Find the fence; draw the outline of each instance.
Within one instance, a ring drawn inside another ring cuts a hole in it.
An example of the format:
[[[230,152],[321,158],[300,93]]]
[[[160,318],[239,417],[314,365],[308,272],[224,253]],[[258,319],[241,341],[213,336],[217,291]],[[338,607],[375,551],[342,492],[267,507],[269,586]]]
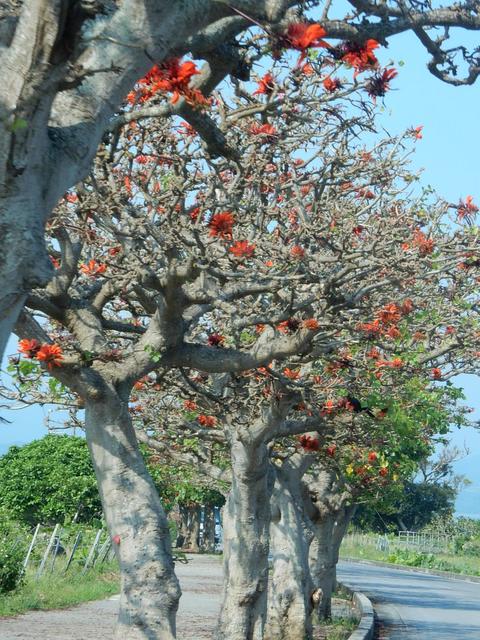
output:
[[[37,579],[46,572],[52,573],[55,569],[63,573],[74,570],[84,573],[96,566],[113,559],[114,555],[111,538],[103,528],[95,530],[81,529],[66,530],[57,523],[53,529],[37,525],[30,540],[23,564],[24,573],[29,566],[34,570]]]
[[[447,550],[451,545],[453,538],[444,534],[426,533],[407,531],[400,531],[397,536],[376,535],[353,532],[346,535],[344,543],[355,546],[373,546],[378,550],[388,552],[391,547],[400,548],[415,548],[423,551],[427,551],[431,552]]]

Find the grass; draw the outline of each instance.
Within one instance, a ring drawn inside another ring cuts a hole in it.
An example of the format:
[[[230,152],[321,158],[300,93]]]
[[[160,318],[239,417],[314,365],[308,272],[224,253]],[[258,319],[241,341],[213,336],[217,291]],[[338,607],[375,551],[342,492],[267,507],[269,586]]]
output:
[[[119,576],[116,563],[112,562],[90,570],[83,576],[80,572],[63,575],[58,573],[46,574],[36,581],[34,572],[28,572],[22,584],[13,592],[0,596],[0,617],[12,616],[20,614],[30,610],[42,610],[63,608],[93,600],[105,598],[119,592]]]
[[[445,553],[424,551],[416,547],[407,547],[391,542],[387,550],[382,551],[374,546],[378,537],[373,535],[357,538],[346,537],[340,551],[340,557],[387,562],[408,567],[419,567],[444,571],[465,575],[480,576],[480,557],[460,553],[446,552]]]
[[[357,626],[359,621],[351,607],[351,599],[348,593],[344,592],[340,589],[337,589],[332,600],[332,618],[328,620],[317,622],[315,626],[314,636],[315,640],[344,640],[348,639]]]

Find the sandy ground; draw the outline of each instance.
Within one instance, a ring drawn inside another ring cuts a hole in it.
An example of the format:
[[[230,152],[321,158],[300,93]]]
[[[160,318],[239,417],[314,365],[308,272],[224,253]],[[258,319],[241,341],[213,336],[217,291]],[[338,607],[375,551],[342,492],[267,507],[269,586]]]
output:
[[[72,608],[52,611],[38,611],[11,618],[0,620],[0,640],[111,640],[118,608],[118,595],[106,600],[92,602]],[[177,564],[176,569],[180,581],[183,594],[181,599],[177,621],[177,637],[182,640],[204,640],[211,639],[220,608],[220,598],[222,571],[220,558],[216,556],[202,556],[190,556],[188,564]]]

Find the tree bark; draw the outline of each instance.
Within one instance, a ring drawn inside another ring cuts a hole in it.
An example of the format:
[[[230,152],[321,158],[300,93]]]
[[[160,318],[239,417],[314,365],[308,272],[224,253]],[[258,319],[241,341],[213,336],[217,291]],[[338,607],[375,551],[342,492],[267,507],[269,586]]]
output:
[[[338,562],[340,545],[356,508],[353,504],[334,511],[327,511],[312,525],[315,536],[310,555],[312,577],[315,587],[322,589],[322,596],[317,609],[320,619],[328,619],[331,615],[331,604],[332,594],[336,585],[336,567]]]
[[[119,563],[121,575],[121,589],[119,617],[115,638],[126,640],[173,640],[175,636],[175,618],[181,591],[174,572],[168,523],[156,489],[149,475],[140,452],[128,411],[128,406],[112,393],[108,398],[102,395],[102,401],[86,402],[86,435],[96,474],[105,517]]]
[[[270,532],[270,546],[273,559],[273,566],[268,595],[268,614],[264,640],[304,640],[312,638],[312,626],[311,622],[313,585],[309,568],[309,548],[312,537],[303,509],[301,474],[285,462],[282,468],[277,468],[272,499],[272,514]]]
[[[206,506],[204,509],[204,524],[202,545],[202,549],[208,553],[211,553],[215,551],[215,518],[214,507],[210,506]]]
[[[265,440],[258,441],[254,438],[249,438],[248,432],[239,437],[238,432],[230,433],[232,466],[232,484],[223,515],[224,555],[224,570],[223,603],[219,621],[215,636],[215,640],[262,640],[265,621],[268,571],[269,532],[270,516],[270,500],[272,489],[272,478],[269,472],[268,449]]]
[[[195,504],[191,504],[184,508],[187,510],[186,529],[186,533],[183,545],[185,549],[197,553],[200,551],[199,539],[200,535],[200,515],[201,509],[200,505]]]

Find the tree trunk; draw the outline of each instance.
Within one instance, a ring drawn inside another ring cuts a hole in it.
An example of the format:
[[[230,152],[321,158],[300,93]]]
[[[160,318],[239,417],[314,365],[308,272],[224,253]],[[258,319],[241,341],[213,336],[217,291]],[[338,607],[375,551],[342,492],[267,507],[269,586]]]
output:
[[[268,614],[264,640],[306,640],[312,637],[311,617],[313,584],[311,579],[308,560],[310,543],[312,536],[303,510],[302,487],[298,474],[292,474],[290,469],[284,464],[281,469],[276,469],[275,484],[272,499],[272,514],[270,532],[270,546],[273,559],[273,566],[268,595]]]
[[[25,190],[14,197],[7,197],[0,192],[0,236],[2,244],[0,254],[0,357],[3,356],[6,344],[25,302],[28,293],[32,288],[45,286],[53,273],[53,268],[45,248],[41,190],[35,185],[35,178],[31,177],[30,183],[22,179],[19,187]]]
[[[320,588],[322,592],[322,598],[319,603],[318,614],[321,619],[325,619],[331,617],[331,598],[336,585],[336,567],[338,562],[340,546],[356,507],[353,504],[325,514],[313,525],[315,536],[310,555],[312,576],[316,588]]]
[[[334,586],[335,568],[333,546],[333,532],[335,524],[335,513],[327,513],[314,524],[315,539],[313,540],[310,554],[312,579],[316,588],[322,590],[322,597],[317,607],[318,614],[321,619],[325,619],[331,617],[331,599]]]
[[[205,552],[210,553],[215,552],[215,516],[214,507],[210,506],[206,506],[204,509],[204,526],[203,533],[202,548]]]
[[[156,489],[149,475],[140,452],[128,411],[127,403],[122,403],[118,397],[102,397],[102,401],[86,403],[86,435],[96,474],[105,517],[119,563],[121,576],[121,592],[119,617],[115,638],[126,640],[171,640],[175,638],[175,617],[181,592],[174,572],[168,523]]]
[[[223,604],[215,636],[216,640],[262,640],[265,621],[268,571],[270,504],[272,481],[269,471],[268,450],[265,441],[257,442],[249,439],[248,433],[244,434],[244,441],[235,433],[230,435],[232,464],[232,484],[223,515],[224,569]]]
[[[201,506],[194,504],[186,506],[187,514],[186,534],[184,542],[184,548],[197,554],[200,550],[199,540],[200,536],[200,522]]]

